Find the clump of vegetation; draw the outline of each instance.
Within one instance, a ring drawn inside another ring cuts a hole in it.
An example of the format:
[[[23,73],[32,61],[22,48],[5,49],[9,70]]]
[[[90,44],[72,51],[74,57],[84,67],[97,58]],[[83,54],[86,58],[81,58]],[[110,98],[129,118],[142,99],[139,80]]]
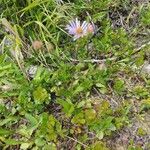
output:
[[[78,0],[74,1],[56,0],[24,0],[23,2],[15,0],[9,1],[1,0],[0,33],[0,149],[16,150],[17,149],[25,150],[29,149],[34,150],[57,150],[55,149],[79,150],[83,149],[88,150],[145,150],[150,148],[148,141],[149,141],[150,130],[148,120],[150,116],[149,112],[150,104],[150,84],[149,75],[142,73],[142,67],[149,58],[148,51],[150,48],[149,28],[150,26],[149,15],[150,17],[149,4],[146,0],[141,2],[129,0],[123,1],[103,0],[99,1],[95,0]]]

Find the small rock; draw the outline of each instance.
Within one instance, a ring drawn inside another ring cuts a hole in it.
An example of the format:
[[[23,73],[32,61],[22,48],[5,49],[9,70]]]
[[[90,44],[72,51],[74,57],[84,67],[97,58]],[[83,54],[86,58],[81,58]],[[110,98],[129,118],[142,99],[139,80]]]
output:
[[[23,56],[21,50],[19,46],[16,46],[15,39],[13,36],[14,35],[10,35],[4,39],[4,47],[7,47],[8,48],[11,55],[12,56],[17,59],[22,60],[23,60]],[[3,53],[3,50],[1,46],[0,49],[0,53]]]
[[[105,63],[103,62],[99,64],[98,65],[98,69],[101,70],[106,70],[107,68]]]
[[[150,64],[149,64],[146,62],[143,66],[141,72],[145,74],[150,74]]]
[[[27,70],[27,73],[29,77],[33,78],[36,73],[36,72],[38,68],[39,67],[31,65]]]
[[[11,85],[3,85],[2,87],[1,85],[1,89],[4,91],[9,91],[13,89]]]

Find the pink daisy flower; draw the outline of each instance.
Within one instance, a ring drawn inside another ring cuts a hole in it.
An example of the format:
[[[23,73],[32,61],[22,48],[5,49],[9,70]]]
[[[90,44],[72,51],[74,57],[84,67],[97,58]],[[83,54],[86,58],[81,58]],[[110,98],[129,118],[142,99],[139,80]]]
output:
[[[87,33],[91,33],[94,34],[96,30],[96,28],[93,22],[91,23],[89,23],[87,29]]]
[[[66,29],[67,29],[69,34],[72,35],[73,35],[73,39],[75,40],[86,35],[87,33],[88,23],[85,21],[81,24],[79,20],[76,18],[75,21],[71,21],[67,26]]]

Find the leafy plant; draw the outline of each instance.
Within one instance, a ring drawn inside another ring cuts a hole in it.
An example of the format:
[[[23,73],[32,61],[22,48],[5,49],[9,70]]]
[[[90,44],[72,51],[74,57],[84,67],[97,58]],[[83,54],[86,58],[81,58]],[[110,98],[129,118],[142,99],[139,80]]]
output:
[[[116,149],[115,145],[118,135],[122,133],[127,128],[132,131],[131,125],[135,123],[133,118],[139,113],[147,118],[149,107],[149,80],[148,76],[139,74],[140,68],[149,58],[148,52],[149,46],[149,7],[143,2],[135,2],[127,0],[123,1],[103,0],[99,1],[95,0],[74,0],[70,1],[64,0],[60,1],[56,0],[28,0],[20,1],[0,0],[0,8],[1,12],[0,19],[0,149],[6,149],[10,150],[17,149],[21,149],[25,150],[30,149],[36,150],[40,149],[44,150],[69,149],[105,150],[109,149]],[[86,30],[81,35],[87,34],[88,24],[92,25],[93,33],[73,40],[72,34],[67,33],[66,26],[69,22],[74,26],[77,22],[71,22],[76,18],[84,23],[81,29],[73,32]],[[140,146],[136,145],[135,141],[130,141],[127,149],[140,149]],[[143,129],[138,128],[136,136],[145,136]],[[145,143],[145,149],[147,148]]]

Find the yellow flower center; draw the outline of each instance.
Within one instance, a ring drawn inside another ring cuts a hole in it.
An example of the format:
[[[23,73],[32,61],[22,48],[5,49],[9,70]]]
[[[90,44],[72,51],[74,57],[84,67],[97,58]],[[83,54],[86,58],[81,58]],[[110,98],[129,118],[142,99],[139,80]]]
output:
[[[78,34],[82,34],[83,33],[83,29],[80,27],[79,26],[76,30],[77,35]]]

